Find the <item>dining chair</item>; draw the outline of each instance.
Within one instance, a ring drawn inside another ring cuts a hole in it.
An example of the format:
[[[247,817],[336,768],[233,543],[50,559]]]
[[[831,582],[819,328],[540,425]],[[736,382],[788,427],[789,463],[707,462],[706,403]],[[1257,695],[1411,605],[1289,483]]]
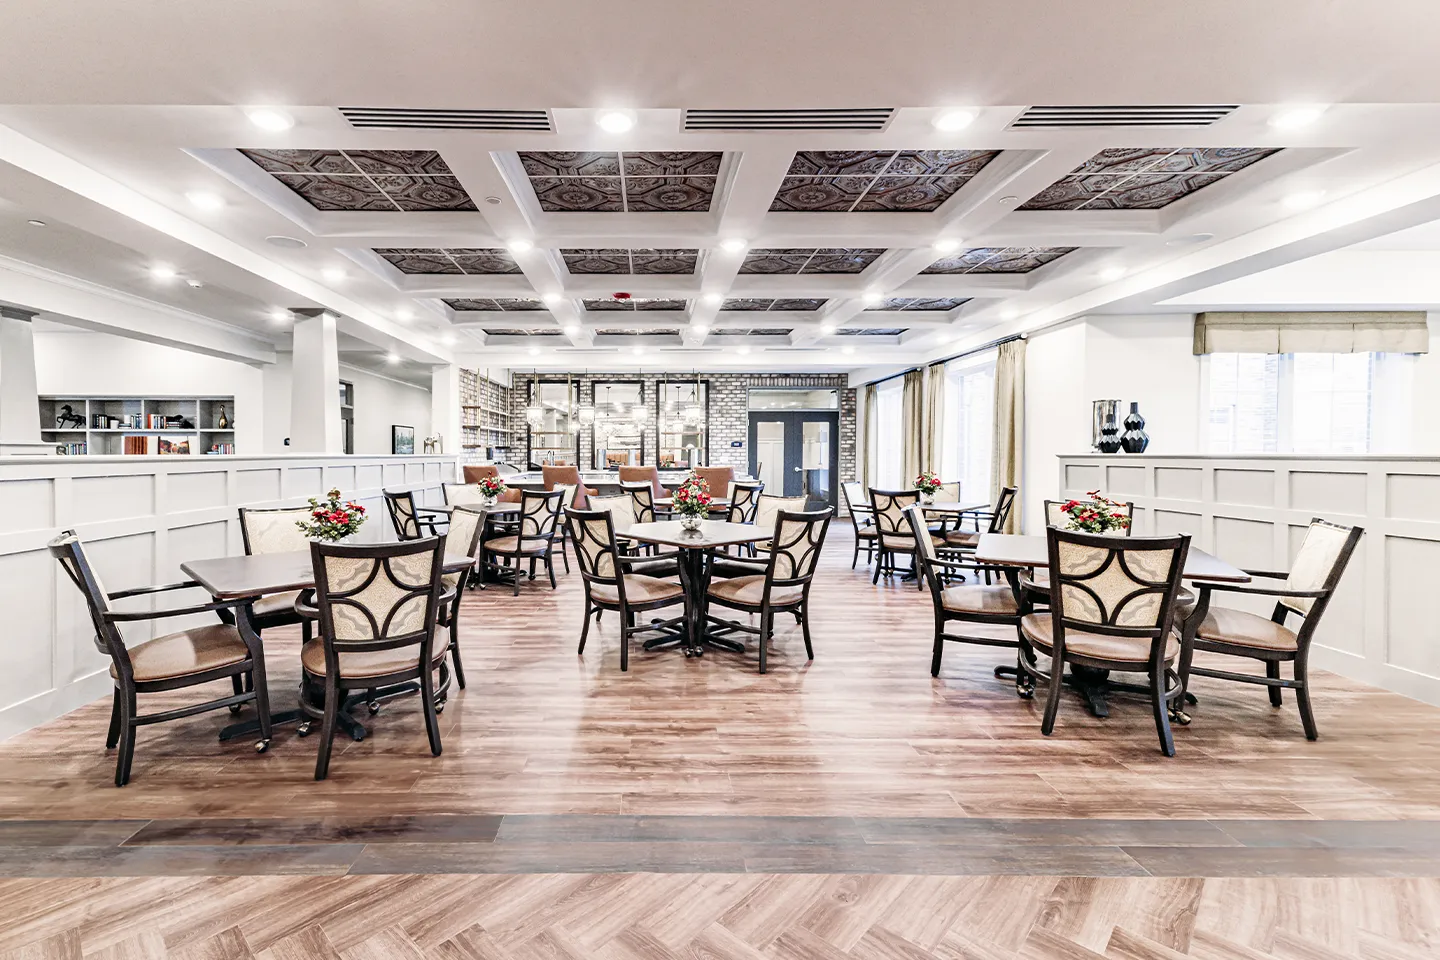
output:
[[[186,717],[221,708],[237,711],[245,702],[255,703],[261,736],[254,749],[264,753],[271,739],[270,714],[261,641],[240,609],[251,602],[248,598],[203,603],[163,610],[116,611],[110,602],[200,586],[193,581],[107,592],[89,562],[83,546],[74,530],[65,530],[46,545],[84,597],[94,629],[95,648],[111,659],[110,674],[114,688],[106,749],[117,748],[115,783],[120,788],[129,782],[138,727]],[[138,694],[168,692],[230,678],[234,694],[151,714],[138,714]],[[118,624],[175,618],[214,611],[221,622],[196,626],[127,646]],[[228,613],[232,622],[226,622],[221,613]]]
[[[712,498],[716,500],[729,499],[731,486],[734,481],[734,468],[729,466],[698,466],[693,468],[693,473],[699,478],[708,482],[708,488]],[[724,513],[727,507],[712,504],[710,513]]]
[[[809,498],[804,495],[789,497],[761,493],[757,497],[754,518],[755,525],[762,530],[773,531],[776,527],[780,514],[785,511],[796,512],[804,512]],[[770,545],[769,539],[755,542],[752,546],[752,553],[769,551]]]
[[[869,501],[865,494],[863,484],[857,481],[848,481],[841,484],[842,492],[854,529],[855,541],[852,559],[852,571],[855,567],[863,544],[867,557],[867,567],[874,559],[878,538]]]
[[[307,507],[255,508],[242,507],[238,510],[244,555],[308,551],[309,539],[298,526],[298,522],[311,519],[312,509]],[[295,606],[301,595],[301,591],[287,591],[255,598],[251,607],[251,624],[257,633],[263,635],[265,630],[273,627],[300,624],[304,641],[312,638],[311,621],[296,611]]]
[[[578,485],[562,484],[557,484],[555,489],[561,492],[562,496],[559,503],[556,536],[559,543],[562,560],[567,575],[571,572],[568,557],[569,531],[568,525],[564,521],[565,511],[574,505],[574,501],[578,490]]]
[[[964,515],[978,522],[982,521],[986,522],[986,530],[964,531],[957,529],[945,534],[944,539],[946,548],[972,552],[977,547],[981,532],[996,533],[1003,532],[1018,491],[1018,487],[1010,486],[1002,489],[994,505],[988,510],[977,511]]]
[[[664,496],[664,489],[661,484],[657,467],[653,465],[621,465],[618,469],[618,479],[623,487],[626,483],[645,482],[651,486],[652,498]]]
[[[895,555],[910,555],[912,562],[912,572],[916,574],[917,589],[924,589],[924,582],[914,567],[914,540],[906,520],[905,509],[920,502],[920,493],[917,489],[888,491],[871,488],[870,493],[872,515],[875,520],[878,538],[879,554],[872,580],[877,585],[881,573],[890,578],[898,571],[895,565]],[[942,545],[943,541],[936,537],[936,546]]]
[[[352,690],[370,691],[417,680],[431,755],[440,756],[442,747],[436,706],[449,684],[444,657],[449,644],[437,641],[436,630],[440,608],[447,600],[442,570],[446,536],[390,543],[359,545],[311,543],[311,554],[315,583],[315,607],[319,637],[302,647],[301,710],[322,721],[314,779],[326,779],[340,711],[356,701],[343,695]]]
[[[1211,607],[1188,629],[1180,666],[1181,681],[1187,688],[1190,676],[1202,676],[1268,686],[1271,706],[1282,707],[1282,688],[1293,688],[1307,740],[1319,738],[1309,691],[1308,660],[1313,637],[1364,531],[1360,526],[1344,526],[1313,517],[1289,571],[1246,570],[1251,577],[1284,582],[1280,585],[1215,583],[1206,585],[1211,591],[1272,597],[1277,600],[1270,618],[1227,607]],[[1191,665],[1194,649],[1264,662],[1267,675],[1263,677]],[[1291,661],[1294,679],[1286,680],[1280,677],[1280,663]],[[1290,613],[1301,617],[1298,631],[1285,625]]]
[[[636,624],[636,614],[684,603],[684,589],[678,582],[631,571],[642,559],[622,553],[617,538],[613,512],[605,509],[582,510],[571,508],[565,512],[582,579],[585,600],[582,627],[577,655],[583,655],[593,612],[598,620],[602,610],[618,611],[621,631],[621,671],[628,671],[630,637],[636,634],[662,628],[674,628],[684,623],[684,616],[643,624]],[[678,552],[659,559],[678,564]]]
[[[1019,593],[1006,581],[997,585],[985,584],[948,585],[945,571],[977,571],[975,564],[942,557],[929,530],[926,516],[918,504],[912,504],[903,511],[915,544],[914,556],[924,581],[930,588],[934,614],[934,633],[931,666],[931,677],[939,676],[945,641],[951,641],[1016,649],[1019,645],[1018,631],[1022,612]],[[1016,639],[983,635],[948,633],[946,627],[951,622],[995,625],[1016,628]],[[1026,695],[1033,694],[1033,685],[1027,689],[1017,684],[1017,689]]]
[[[482,479],[500,476],[499,469],[495,464],[467,464],[462,467],[462,476],[466,484],[476,484]]]
[[[455,506],[465,504],[474,504],[482,502],[483,498],[477,483],[446,483],[442,485],[442,489],[446,505]]]
[[[1048,605],[1050,593],[1049,575],[1047,569],[1027,570],[1020,578],[1020,587],[1032,604]],[[1067,500],[1048,500],[1044,500],[1044,513],[1047,527],[1062,528],[1070,520],[1064,509]],[[1128,526],[1107,532],[1104,536],[1130,536],[1133,531],[1133,503],[1119,504],[1120,510],[1132,519],[1132,523]],[[1083,504],[1092,501],[1078,501]],[[1189,599],[1194,600],[1193,595],[1189,595]],[[1187,596],[1183,593],[1182,600]]]
[[[458,627],[459,614],[464,592],[471,580],[472,569],[442,575],[446,597],[453,593],[453,599],[441,605],[437,617],[437,623],[448,630],[448,646],[453,664],[455,680],[460,689],[467,687],[459,648]],[[451,515],[446,541],[449,554],[477,558],[489,513],[485,508],[461,504],[456,506]]]
[[[397,535],[400,541],[414,540],[438,535],[444,532],[436,530],[436,525],[445,521],[434,516],[425,517],[423,509],[416,506],[412,491],[382,491],[386,505]]]
[[[1064,665],[1147,674],[1154,720],[1162,751],[1167,757],[1175,754],[1170,722],[1171,705],[1185,695],[1176,665],[1182,645],[1174,629],[1176,600],[1190,544],[1189,535],[1141,538],[1108,536],[1064,531],[1053,526],[1046,528],[1051,590],[1050,611],[1022,615],[1017,685],[1028,678],[1048,680],[1049,689],[1041,732],[1050,736],[1058,713]],[[1036,651],[1050,658],[1048,673],[1037,666]]]
[[[736,482],[732,485],[730,503],[725,520],[732,523],[756,523],[759,499],[764,489],[764,482]]]
[[[707,592],[708,605],[729,608],[760,616],[759,627],[707,614],[707,621],[758,637],[759,673],[766,674],[768,642],[773,636],[774,614],[781,612],[793,613],[801,627],[808,661],[814,659],[808,615],[808,597],[833,510],[827,508],[812,512],[783,510],[777,513],[768,559],[762,572],[745,576],[711,580]]]
[[[577,508],[585,508],[588,503],[588,497],[598,493],[597,489],[586,487],[582,484],[578,467],[571,465],[541,465],[543,487],[545,491],[553,491],[558,485],[571,485],[577,487],[574,499]]]
[[[529,561],[529,580],[534,581],[536,562],[543,562],[553,590],[557,587],[553,565],[553,551],[561,501],[565,494],[560,490],[545,492],[525,490],[522,497],[518,526],[513,534],[481,541],[480,567],[498,573],[513,573],[514,596],[519,596],[522,559]],[[500,557],[505,563],[497,564],[490,560],[491,556]]]
[[[653,487],[649,481],[626,481],[622,479],[619,486],[632,501],[633,515],[637,523],[654,523],[656,519],[655,497]]]

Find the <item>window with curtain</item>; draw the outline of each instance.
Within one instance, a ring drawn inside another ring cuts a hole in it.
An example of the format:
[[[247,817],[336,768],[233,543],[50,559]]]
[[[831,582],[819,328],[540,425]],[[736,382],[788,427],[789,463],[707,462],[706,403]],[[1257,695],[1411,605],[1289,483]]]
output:
[[[1408,428],[1408,388],[1413,358],[1404,354],[1363,353],[1209,354],[1208,415],[1209,451],[1218,454],[1292,453],[1324,455],[1366,454],[1403,444]]]
[[[872,486],[878,489],[894,490],[908,488],[912,479],[903,477],[902,424],[902,380],[897,377],[876,386],[876,410],[874,447],[875,453],[875,475],[872,479]]]
[[[962,498],[967,500],[986,499],[990,496],[994,427],[994,378],[996,355],[992,352],[947,362],[940,467],[942,481],[960,481]]]

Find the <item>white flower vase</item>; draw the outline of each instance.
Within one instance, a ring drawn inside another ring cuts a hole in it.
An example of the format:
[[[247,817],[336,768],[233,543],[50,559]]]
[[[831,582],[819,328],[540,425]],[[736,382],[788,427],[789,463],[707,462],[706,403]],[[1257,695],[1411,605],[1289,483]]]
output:
[[[936,495],[934,491],[923,491],[920,495],[920,501],[924,504],[934,504]]]
[[[683,530],[690,532],[698,532],[701,528],[703,518],[698,515],[687,515],[681,515],[680,520]]]
[[[480,506],[487,508],[493,508],[497,502],[497,497],[492,495],[493,496],[482,496],[480,500]]]

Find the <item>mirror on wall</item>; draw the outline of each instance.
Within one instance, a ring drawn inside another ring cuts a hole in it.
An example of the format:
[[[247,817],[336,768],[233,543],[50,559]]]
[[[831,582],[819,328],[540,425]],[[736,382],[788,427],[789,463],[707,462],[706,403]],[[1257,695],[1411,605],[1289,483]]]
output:
[[[665,381],[658,385],[656,401],[657,447],[657,465],[662,469],[679,469],[708,465],[708,382],[695,380],[676,382]]]
[[[616,469],[620,466],[645,464],[645,431],[650,412],[645,403],[644,384],[639,381],[596,381],[593,385],[593,402],[595,409],[594,439],[592,469]]]
[[[528,431],[528,460],[532,466],[551,465],[579,465],[580,439],[572,413],[578,406],[579,384],[562,381],[530,381],[526,411]]]

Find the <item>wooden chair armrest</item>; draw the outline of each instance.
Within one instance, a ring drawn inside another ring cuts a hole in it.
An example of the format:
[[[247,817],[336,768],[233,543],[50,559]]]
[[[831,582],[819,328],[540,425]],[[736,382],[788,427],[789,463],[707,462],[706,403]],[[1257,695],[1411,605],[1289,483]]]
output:
[[[1271,571],[1246,569],[1244,572],[1253,577],[1257,577],[1267,579],[1274,579],[1285,580],[1289,578],[1289,571]]]
[[[1327,595],[1327,591],[1322,590],[1302,591],[1256,585],[1221,583],[1204,583],[1203,585],[1214,591],[1220,591],[1250,595],[1298,598],[1320,598]]]
[[[253,602],[253,598],[246,598],[216,601],[208,603],[179,608],[151,611],[108,611],[102,614],[102,619],[111,623],[162,619],[222,610],[241,606]]]
[[[130,589],[113,592],[107,594],[108,599],[114,600],[187,588],[199,587],[201,585],[196,580],[188,581]]]

